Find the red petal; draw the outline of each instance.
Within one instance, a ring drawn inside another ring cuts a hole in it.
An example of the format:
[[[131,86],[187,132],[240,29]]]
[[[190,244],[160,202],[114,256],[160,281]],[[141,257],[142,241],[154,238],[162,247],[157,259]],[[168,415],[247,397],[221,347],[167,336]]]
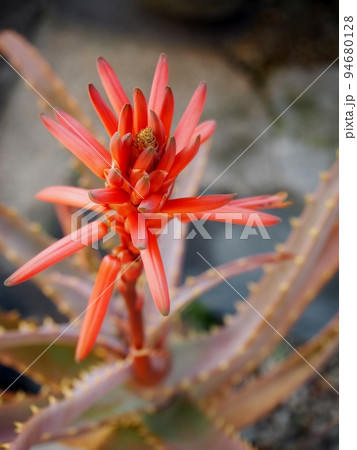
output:
[[[130,104],[125,104],[122,109],[120,115],[119,121],[118,130],[121,136],[123,136],[127,134],[127,133],[131,133],[133,128],[133,115],[132,108]]]
[[[174,137],[171,137],[168,143],[164,153],[159,163],[156,168],[156,170],[162,170],[168,173],[172,166],[175,159],[176,151],[176,142]]]
[[[147,105],[145,97],[141,90],[135,87],[133,96],[134,102],[134,110],[133,127],[133,131],[134,135],[138,134],[141,130],[146,128],[148,123],[147,110]]]
[[[193,214],[189,217],[184,214],[181,215],[180,220],[184,222],[189,222],[193,220],[198,220],[202,218],[206,220],[221,222],[230,222],[234,224],[241,225],[246,225],[251,219],[253,213],[263,226],[270,226],[275,225],[281,221],[279,217],[272,215],[259,212],[252,210],[229,206],[231,205],[227,205],[212,211],[198,212]]]
[[[114,71],[107,61],[103,58],[99,57],[97,61],[97,66],[99,75],[104,88],[106,93],[113,108],[119,118],[122,107],[126,104],[129,104],[130,102],[123,88]]]
[[[148,111],[152,110],[157,112],[161,106],[163,98],[164,90],[168,83],[168,65],[167,60],[165,54],[161,54],[156,68],[153,80],[148,106]]]
[[[49,131],[69,150],[76,156],[91,170],[100,178],[104,178],[104,169],[111,167],[111,158],[107,151],[103,147],[103,152],[96,149],[82,139],[74,132],[70,131],[60,124],[48,116],[41,114],[41,120]]]
[[[159,116],[163,124],[165,131],[166,136],[169,136],[174,112],[174,96],[172,90],[169,86],[166,86],[164,91],[162,105],[159,114]]]
[[[150,192],[153,193],[159,191],[159,190],[162,186],[165,179],[168,173],[162,170],[154,170],[149,174],[150,184]]]
[[[159,118],[155,112],[151,110],[150,113],[151,124],[153,132],[154,135],[158,143],[159,149],[165,144],[166,137],[165,134],[165,130],[160,118]]]
[[[168,174],[167,179],[170,180],[176,178],[183,169],[191,162],[198,152],[200,145],[200,136],[198,136],[195,141],[187,146],[178,153],[177,153],[173,164]]]
[[[119,169],[115,168],[111,168],[110,170],[106,169],[105,172],[106,181],[110,187],[122,187],[124,182],[124,178],[121,173]]]
[[[201,197],[192,197],[182,198],[167,200],[161,209],[161,213],[162,212],[170,214],[177,213],[182,213],[199,212],[206,211],[218,208],[226,204],[231,201],[235,194],[222,194],[220,195],[212,195]]]
[[[107,149],[97,141],[87,129],[78,121],[70,115],[64,111],[56,109],[55,114],[57,121],[70,131],[82,139],[86,143],[96,150],[100,154],[104,154],[107,158]]]
[[[135,185],[135,186],[131,194],[131,201],[136,205],[138,204],[149,194],[150,190],[150,181],[149,177],[146,175],[141,178],[138,181]]]
[[[206,84],[205,82],[201,82],[192,97],[174,133],[176,140],[177,149],[178,151],[188,144],[192,137],[194,131],[198,123],[205,103],[207,90]]]
[[[16,271],[5,281],[5,285],[8,286],[16,285],[25,281],[81,249],[101,239],[107,232],[107,227],[102,221],[95,221],[75,231],[54,243],[26,263]]]
[[[135,186],[136,183],[144,176],[148,176],[148,174],[145,170],[141,169],[132,169],[130,174],[129,181],[131,185],[131,186]]]
[[[61,204],[71,206],[78,208],[83,208],[91,210],[95,210],[99,213],[107,211],[105,210],[107,209],[91,202],[88,195],[89,191],[85,189],[77,187],[67,186],[52,186],[44,189],[37,193],[35,197],[39,200],[57,204]]]
[[[134,166],[133,165],[133,170],[146,170],[150,164],[151,162],[152,164],[155,155],[155,151],[153,147],[147,147],[146,149],[142,151],[136,160]]]
[[[121,139],[119,132],[116,132],[112,137],[110,143],[110,149],[112,157],[118,165],[122,174],[126,174],[129,168],[130,163],[131,159],[131,148],[133,141],[132,135],[129,133],[125,135]]]
[[[150,194],[147,198],[140,203],[138,207],[138,210],[143,213],[148,212],[153,212],[158,211],[163,199],[163,194],[155,193],[154,194]]]
[[[129,225],[129,229],[132,241],[135,247],[141,250],[145,249],[147,246],[147,233],[145,219],[145,215],[139,214],[135,211],[128,216],[127,220]]]
[[[212,120],[208,120],[204,122],[203,122],[194,129],[192,140],[196,138],[196,136],[200,135],[201,139],[201,144],[210,138],[214,132],[216,128],[216,121]]]
[[[128,193],[119,188],[100,188],[98,189],[93,189],[88,192],[90,198],[93,202],[101,204],[119,204],[128,202],[129,198]]]
[[[89,95],[92,103],[96,111],[96,112],[104,126],[110,137],[117,131],[118,127],[118,120],[110,108],[104,100],[96,88],[90,83],[88,87],[89,91]]]
[[[161,314],[168,315],[170,310],[170,302],[167,282],[159,248],[157,242],[157,237],[153,235],[149,230],[148,233],[148,249],[140,251],[149,287],[157,308]]]
[[[83,360],[90,352],[94,345],[101,328],[114,287],[121,265],[119,259],[111,255],[106,255],[102,260],[89,302],[85,313],[76,350],[76,360],[79,361]]]
[[[251,209],[272,209],[284,207],[290,205],[290,202],[285,202],[288,195],[286,192],[280,192],[273,195],[265,195],[253,197],[238,199],[232,202],[235,206],[240,207]]]

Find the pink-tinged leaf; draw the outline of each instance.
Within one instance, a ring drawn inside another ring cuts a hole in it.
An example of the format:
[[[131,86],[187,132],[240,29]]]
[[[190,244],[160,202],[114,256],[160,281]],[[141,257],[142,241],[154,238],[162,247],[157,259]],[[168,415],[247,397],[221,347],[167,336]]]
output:
[[[19,267],[34,256],[42,251],[53,243],[55,240],[42,231],[39,224],[31,223],[25,218],[20,216],[13,210],[5,208],[0,203],[0,245],[1,251],[7,259],[17,267]],[[85,299],[74,291],[59,284],[54,280],[49,277],[60,271],[62,275],[68,274],[72,277],[88,283],[92,282],[86,266],[83,265],[79,266],[74,262],[73,258],[69,257],[64,261],[60,262],[55,266],[39,274],[32,280],[46,296],[52,300],[64,315],[73,319],[82,311],[88,299],[87,295]]]
[[[191,395],[201,398],[228,382],[233,376],[243,379],[262,362],[265,357],[272,351],[293,325],[320,289],[332,275],[337,265],[337,257],[335,241],[336,232],[334,228],[337,212],[338,171],[336,165],[326,175],[325,180],[314,195],[308,198],[308,204],[303,213],[301,220],[296,223],[292,232],[282,250],[286,253],[295,255],[295,257],[269,266],[261,281],[255,286],[239,314],[235,316],[215,333],[171,345],[172,352],[176,355],[173,359],[174,365],[170,374],[164,382],[167,387],[179,384],[184,376],[191,385]],[[224,278],[223,279],[242,301],[238,290]]]
[[[153,79],[151,91],[148,104],[148,113],[152,110],[156,112],[160,109],[163,100],[164,90],[168,83],[168,73],[169,71],[167,59],[165,54],[161,54],[158,61]]]
[[[206,98],[207,91],[207,87],[205,82],[201,82],[198,87],[195,91],[174,133],[176,139],[177,149],[179,153],[190,141],[193,135],[193,133],[198,123],[203,110]]]
[[[148,284],[150,288],[154,301],[158,310],[165,316],[169,314],[170,306],[170,302],[166,278],[165,272],[157,242],[157,237],[153,235],[149,230],[147,233],[147,248],[140,252],[144,267]]]
[[[168,86],[166,86],[164,91],[162,105],[159,114],[158,114],[163,124],[166,136],[170,136],[170,132],[174,113],[174,97],[172,89]]]
[[[99,75],[105,91],[112,106],[114,110],[118,117],[119,117],[122,109],[125,104],[131,104],[121,84],[114,71],[107,61],[103,58],[99,57],[97,61],[97,67]]]
[[[118,127],[118,120],[110,108],[106,103],[102,97],[97,89],[90,83],[88,87],[89,92],[89,96],[95,110],[97,114],[105,128],[110,137],[117,131]]]
[[[104,205],[107,204],[116,204],[127,203],[129,200],[129,196],[127,192],[119,188],[100,188],[98,189],[93,189],[88,192],[89,197],[93,202]]]
[[[83,125],[69,114],[62,110],[56,108],[55,115],[58,122],[62,125],[69,131],[73,133],[80,138],[87,144],[100,154],[107,156],[108,150],[101,144],[98,141]]]
[[[73,131],[70,131],[60,124],[48,116],[42,114],[41,117],[42,121],[51,134],[79,159],[92,171],[99,177],[104,179],[104,169],[111,167],[111,157],[105,149],[101,152],[96,149],[87,142],[86,142]]]
[[[166,407],[161,409],[150,415],[145,415],[143,419],[146,426],[149,432],[156,436],[163,448],[170,450],[197,450],[199,449],[212,450],[222,449],[227,450],[254,450],[245,442],[232,430],[221,426],[219,427],[207,417],[204,410],[199,408],[188,400],[179,397],[166,404]]]
[[[216,267],[217,272],[211,269],[209,269],[197,276],[189,278],[186,283],[177,290],[171,298],[171,312],[168,318],[162,319],[159,315],[155,324],[151,322],[152,335],[148,339],[155,341],[164,331],[165,327],[170,326],[171,321],[174,321],[178,314],[193,301],[218,285],[223,283],[225,279],[229,279],[238,275],[252,271],[261,268],[264,264],[271,263],[277,263],[285,260],[291,258],[290,254],[268,253],[266,254],[261,254],[240,258],[221,265]]]
[[[132,133],[133,127],[133,113],[132,108],[130,104],[125,104],[122,109],[119,118],[118,130],[121,137],[128,133]]]
[[[222,194],[218,195],[212,195],[200,197],[191,197],[168,200],[165,202],[160,211],[168,214],[183,213],[193,213],[215,209],[227,204],[227,203],[231,201],[235,194]]]
[[[7,286],[12,286],[21,283],[25,281],[81,249],[103,238],[107,231],[107,227],[102,221],[95,221],[75,231],[51,245],[22,266],[7,279],[4,284]]]
[[[133,93],[134,107],[133,128],[133,132],[134,136],[147,127],[148,122],[148,118],[147,105],[145,97],[141,90],[137,88],[135,88]]]
[[[82,380],[77,382],[76,386],[71,390],[70,395],[60,400],[55,405],[50,405],[40,410],[37,414],[33,416],[24,424],[22,432],[11,444],[11,450],[22,450],[30,447],[40,440],[42,435],[55,432],[62,429],[73,422],[82,414],[106,394],[122,384],[131,377],[132,362],[129,359],[122,363],[115,362],[115,363],[103,365],[88,373]]]
[[[0,347],[1,351],[4,352],[11,349],[35,346],[43,345],[44,347],[50,344],[54,341],[59,341],[58,344],[71,346],[74,348],[77,342],[79,335],[79,329],[73,326],[56,324],[55,322],[51,322],[42,325],[34,326],[29,325],[28,328],[24,327],[19,329],[9,330],[1,336]],[[102,336],[98,343],[102,347],[106,348],[114,354],[121,355],[122,357],[126,354],[126,350],[122,344],[117,339],[106,336]]]
[[[293,352],[286,360],[239,388],[232,388],[226,395],[212,399],[211,404],[215,417],[225,421],[239,430],[255,423],[282,403],[297,389],[317,374],[312,368],[320,372],[329,359],[338,347],[338,319],[336,316],[322,331],[297,350],[300,354]]]
[[[30,408],[36,407],[40,408],[46,406],[48,403],[47,396],[45,393],[37,395],[32,395],[28,394],[24,398],[13,394],[13,398],[8,401],[5,400],[9,391],[2,395],[2,399],[3,401],[0,406],[0,448],[2,443],[7,443],[13,441],[18,435],[15,430],[14,422],[22,423],[29,419],[32,414]]]
[[[45,188],[36,194],[36,199],[44,201],[61,205],[65,205],[74,207],[79,208],[84,208],[90,210],[94,210],[98,212],[98,214],[106,211],[107,209],[92,202],[89,197],[89,190],[77,187],[69,186],[51,186],[46,188]]]
[[[39,92],[48,103],[44,102],[43,106],[52,110],[49,105],[55,105],[65,110],[83,123],[90,124],[91,120],[80,108],[78,103],[72,94],[66,88],[62,80],[57,76],[48,62],[34,46],[22,36],[13,30],[3,30],[0,34],[0,53],[5,56],[17,71],[23,76],[24,80],[28,80],[32,87],[36,89],[38,92],[33,91],[37,99]]]
[[[198,136],[195,141],[187,146],[178,153],[176,155],[175,159],[169,172],[167,179],[170,180],[174,180],[183,170],[186,166],[190,164],[197,154],[199,150],[200,146],[200,137]],[[176,150],[179,148],[176,142]]]
[[[106,255],[101,262],[96,280],[84,317],[78,342],[76,352],[76,360],[79,361],[84,360],[93,347],[101,328],[114,287],[121,265],[121,263],[119,259],[111,255]]]
[[[201,144],[202,144],[210,138],[213,134],[216,128],[216,121],[214,120],[208,120],[200,124],[194,129],[191,141],[193,141],[198,136],[202,137],[201,138]]]

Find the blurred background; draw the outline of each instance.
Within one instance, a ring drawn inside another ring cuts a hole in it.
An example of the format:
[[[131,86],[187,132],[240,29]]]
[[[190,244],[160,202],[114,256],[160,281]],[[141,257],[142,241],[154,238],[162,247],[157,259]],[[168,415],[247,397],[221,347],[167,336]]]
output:
[[[318,0],[174,0],[97,1],[91,0],[0,0],[0,29],[14,29],[25,35],[41,52],[77,98],[83,110],[92,117],[99,131],[100,125],[93,112],[87,93],[87,83],[100,84],[96,69],[96,58],[101,55],[111,62],[128,94],[138,85],[148,95],[158,56],[162,51],[167,54],[170,67],[170,83],[175,95],[177,122],[198,83],[203,79],[208,83],[208,97],[203,119],[213,118],[217,120],[211,155],[202,185],[202,190],[211,184],[235,159],[239,158],[209,189],[210,193],[236,192],[241,197],[287,191],[294,205],[277,213],[284,219],[280,225],[268,230],[271,239],[263,240],[259,235],[240,240],[242,229],[235,228],[233,240],[224,240],[224,225],[212,223],[205,228],[214,238],[208,241],[196,237],[189,241],[184,273],[194,275],[208,268],[195,251],[199,251],[213,265],[239,256],[272,250],[277,243],[284,241],[289,231],[289,218],[300,214],[305,196],[317,186],[319,172],[326,170],[335,159],[338,142],[338,67],[336,63],[323,73],[338,55],[338,2]],[[33,199],[37,191],[51,184],[71,184],[75,175],[68,169],[71,156],[59,146],[39,122],[35,95],[4,62],[0,60],[0,202],[15,207],[31,220],[41,222],[47,231],[59,238],[60,232],[51,207]],[[337,449],[337,396],[322,382],[315,380],[296,394],[287,404],[246,432],[246,436],[261,449]],[[296,346],[322,327],[337,309],[337,279],[325,289],[290,333],[288,340]],[[25,315],[43,316],[49,313],[62,320],[30,282],[23,287],[3,288],[0,284],[0,307],[8,310],[19,304]],[[233,301],[237,300],[228,286],[222,286],[200,301],[217,320],[232,309]],[[232,281],[242,296],[247,294],[246,282],[259,279],[259,271]],[[332,383],[337,383],[337,361],[332,361],[325,374]],[[5,279],[13,267],[1,258],[1,280]],[[264,133],[273,121],[310,85],[309,89]]]

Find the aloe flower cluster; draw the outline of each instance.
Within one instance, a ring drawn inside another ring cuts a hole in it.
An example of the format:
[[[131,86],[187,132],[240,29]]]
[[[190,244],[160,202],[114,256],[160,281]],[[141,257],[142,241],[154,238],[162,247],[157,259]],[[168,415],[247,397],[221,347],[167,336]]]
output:
[[[140,89],[134,88],[132,105],[112,68],[104,58],[98,58],[98,70],[101,81],[110,103],[111,108],[93,85],[89,84],[89,95],[93,105],[110,138],[109,151],[78,121],[64,111],[55,110],[56,120],[46,115],[41,116],[44,125],[56,138],[96,175],[103,180],[105,187],[91,190],[67,186],[54,186],[44,189],[36,195],[39,200],[102,212],[107,220],[98,220],[86,225],[60,240],[28,262],[7,279],[5,284],[9,286],[20,283],[82,248],[104,237],[109,229],[113,229],[120,237],[120,244],[103,258],[84,319],[76,355],[78,360],[85,358],[93,346],[102,324],[109,300],[116,284],[124,294],[127,290],[127,286],[136,281],[144,268],[152,296],[159,311],[164,315],[169,314],[170,304],[167,282],[157,240],[163,225],[174,217],[179,217],[183,222],[202,218],[220,221],[229,220],[233,223],[245,224],[254,209],[278,207],[284,206],[285,194],[233,200],[234,194],[210,195],[201,197],[171,198],[176,178],[198,153],[201,144],[212,136],[216,123],[212,120],[199,123],[206,99],[206,84],[201,82],[194,93],[172,136],[171,129],[174,110],[174,98],[172,90],[168,85],[168,65],[166,56],[162,53],[157,65],[148,102]],[[258,213],[262,225],[274,225],[280,220],[276,217],[265,213]]]
[[[38,193],[37,198],[54,204],[65,237],[56,242],[40,228],[12,209],[0,204],[0,253],[19,268],[5,283],[12,286],[35,276],[32,280],[65,317],[65,323],[55,323],[49,316],[42,321],[22,317],[18,311],[0,311],[0,364],[18,372],[17,378],[0,392],[0,446],[13,450],[37,448],[56,443],[74,448],[158,449],[187,450],[206,449],[249,450],[254,448],[238,433],[271,412],[304,383],[319,374],[319,383],[337,392],[334,381],[321,372],[338,347],[338,316],[333,317],[326,326],[305,343],[281,359],[273,355],[282,341],[338,267],[338,165],[321,174],[321,182],[316,191],[306,196],[306,204],[300,217],[291,219],[291,231],[285,243],[279,244],[275,252],[241,257],[214,267],[206,258],[208,269],[181,282],[184,239],[174,240],[172,223],[163,233],[163,227],[174,217],[184,222],[201,219],[251,225],[252,214],[264,226],[276,224],[280,219],[259,210],[287,206],[285,193],[240,199],[229,195],[189,197],[196,194],[205,166],[209,143],[202,145],[214,132],[214,121],[199,123],[206,96],[205,83],[199,85],[171,137],[171,128],[174,106],[172,91],[168,86],[168,66],[164,55],[160,56],[148,102],[138,88],[131,104],[110,65],[100,57],[98,69],[109,103],[90,85],[90,98],[109,136],[107,149],[82,125],[88,118],[40,53],[15,31],[0,31],[0,51],[44,99],[63,108],[55,110],[55,119],[42,115],[43,123],[55,137],[84,163],[77,166],[82,178],[91,181],[81,185],[99,187],[95,175],[104,183],[100,189],[85,189],[69,186],[51,186]],[[187,319],[192,303],[223,282],[244,300],[236,302],[234,311],[217,326],[205,322],[205,331]],[[228,280],[239,275],[260,268],[264,271],[261,281],[249,285],[249,295],[244,299]],[[13,392],[17,380],[24,376],[41,385],[39,392]],[[82,217],[82,211],[100,218],[73,230],[70,226],[71,214]],[[91,250],[104,237],[100,254]],[[76,326],[84,313],[81,329]],[[151,297],[162,314],[158,314]]]

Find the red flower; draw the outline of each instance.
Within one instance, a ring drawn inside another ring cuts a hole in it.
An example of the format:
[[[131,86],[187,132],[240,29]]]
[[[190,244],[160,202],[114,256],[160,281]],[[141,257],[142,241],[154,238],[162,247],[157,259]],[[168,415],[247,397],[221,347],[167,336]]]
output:
[[[121,245],[103,259],[84,319],[77,351],[77,359],[82,360],[91,349],[99,332],[115,281],[120,278],[119,284],[136,280],[144,267],[151,292],[157,307],[162,314],[167,315],[170,309],[168,289],[163,265],[157,241],[158,233],[153,231],[164,216],[168,220],[179,213],[183,221],[192,220],[192,214],[198,219],[204,215],[210,220],[224,220],[225,213],[231,218],[233,213],[241,213],[241,217],[233,219],[233,223],[245,224],[250,213],[255,209],[284,206],[285,194],[232,201],[234,195],[213,195],[196,198],[170,199],[175,180],[182,170],[192,161],[201,146],[214,132],[215,122],[211,120],[198,124],[206,100],[206,84],[201,82],[194,93],[172,136],[170,134],[174,108],[174,99],[172,91],[168,84],[168,65],[165,55],[161,55],[155,73],[148,103],[140,89],[135,89],[131,104],[112,68],[103,58],[98,58],[98,73],[110,103],[110,107],[93,85],[89,85],[89,96],[98,115],[110,137],[109,152],[76,120],[65,112],[56,110],[56,120],[45,115],[41,116],[44,125],[59,141],[99,177],[103,179],[105,187],[91,190],[67,186],[55,186],[47,188],[37,194],[37,199],[54,203],[95,210],[104,213],[107,223],[95,222],[60,240],[32,259],[6,280],[8,286],[23,282],[41,271],[105,235],[109,228],[114,229],[120,237]],[[278,222],[279,218],[263,213],[258,213],[263,224],[272,225]],[[158,213],[158,219],[153,218],[152,213]],[[145,213],[150,213],[150,219],[146,218]]]

